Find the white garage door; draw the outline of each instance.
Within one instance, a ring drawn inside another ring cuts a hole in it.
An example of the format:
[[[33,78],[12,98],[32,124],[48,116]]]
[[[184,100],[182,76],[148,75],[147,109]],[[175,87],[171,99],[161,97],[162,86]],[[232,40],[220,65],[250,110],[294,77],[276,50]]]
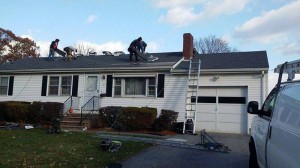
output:
[[[198,94],[198,98],[197,100],[198,104],[196,118],[196,130],[199,131],[205,129],[208,131],[218,132],[235,133],[247,133],[247,114],[246,110],[247,94],[247,87],[200,87]]]

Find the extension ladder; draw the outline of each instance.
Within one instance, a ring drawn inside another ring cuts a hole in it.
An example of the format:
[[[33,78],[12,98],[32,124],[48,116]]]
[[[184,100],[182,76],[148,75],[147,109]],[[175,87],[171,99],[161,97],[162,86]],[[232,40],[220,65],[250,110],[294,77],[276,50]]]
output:
[[[283,73],[287,73],[288,74],[288,78],[287,81],[291,81],[295,78],[295,74],[300,72],[300,59],[294,61],[283,63],[285,64],[283,68]],[[277,66],[274,70],[275,73],[280,73],[280,69],[283,64],[281,64]]]
[[[198,94],[199,84],[200,70],[201,62],[200,58],[198,61],[193,62],[192,59],[190,59],[188,75],[187,93],[186,100],[186,114],[184,123],[183,128],[183,133],[191,133],[195,134],[196,120],[197,104]]]

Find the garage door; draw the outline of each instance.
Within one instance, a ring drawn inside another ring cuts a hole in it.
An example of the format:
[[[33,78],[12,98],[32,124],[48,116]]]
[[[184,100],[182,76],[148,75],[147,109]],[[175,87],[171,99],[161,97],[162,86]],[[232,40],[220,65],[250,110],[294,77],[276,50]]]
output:
[[[196,130],[199,131],[203,129],[214,132],[239,133],[247,133],[247,114],[246,110],[247,94],[247,87],[200,87],[198,94],[197,105],[198,105],[197,109],[196,118]]]

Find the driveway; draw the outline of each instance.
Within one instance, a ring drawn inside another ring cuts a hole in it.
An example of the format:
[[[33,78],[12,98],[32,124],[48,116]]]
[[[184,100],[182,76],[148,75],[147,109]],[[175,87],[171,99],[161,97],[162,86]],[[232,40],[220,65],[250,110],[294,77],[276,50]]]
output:
[[[228,153],[217,152],[183,148],[166,146],[154,146],[143,152],[127,160],[122,163],[123,167],[121,168],[200,168],[210,167],[216,168],[220,167],[225,168],[248,168],[248,157],[249,159],[248,145],[249,135],[233,134],[213,133],[209,133],[217,142],[222,143],[229,147],[232,150]],[[185,140],[190,143],[196,144],[200,142],[200,134],[196,135],[181,134],[170,137],[173,138]]]

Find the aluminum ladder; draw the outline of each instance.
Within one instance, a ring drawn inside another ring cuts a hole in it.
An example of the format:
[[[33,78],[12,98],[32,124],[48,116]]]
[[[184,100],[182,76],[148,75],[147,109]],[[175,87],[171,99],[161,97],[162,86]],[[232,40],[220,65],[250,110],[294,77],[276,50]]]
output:
[[[191,58],[189,63],[188,80],[187,87],[186,106],[186,113],[185,120],[183,126],[183,133],[191,133],[195,134],[196,120],[197,104],[198,94],[199,82],[200,72],[201,62],[200,58],[198,61],[193,62],[193,61]]]
[[[295,74],[299,73],[300,71],[300,59],[297,60],[278,65],[274,70],[275,73],[280,73],[281,66],[284,65],[283,69],[283,73],[287,73],[288,74],[288,78],[287,81],[291,81],[295,78]]]

